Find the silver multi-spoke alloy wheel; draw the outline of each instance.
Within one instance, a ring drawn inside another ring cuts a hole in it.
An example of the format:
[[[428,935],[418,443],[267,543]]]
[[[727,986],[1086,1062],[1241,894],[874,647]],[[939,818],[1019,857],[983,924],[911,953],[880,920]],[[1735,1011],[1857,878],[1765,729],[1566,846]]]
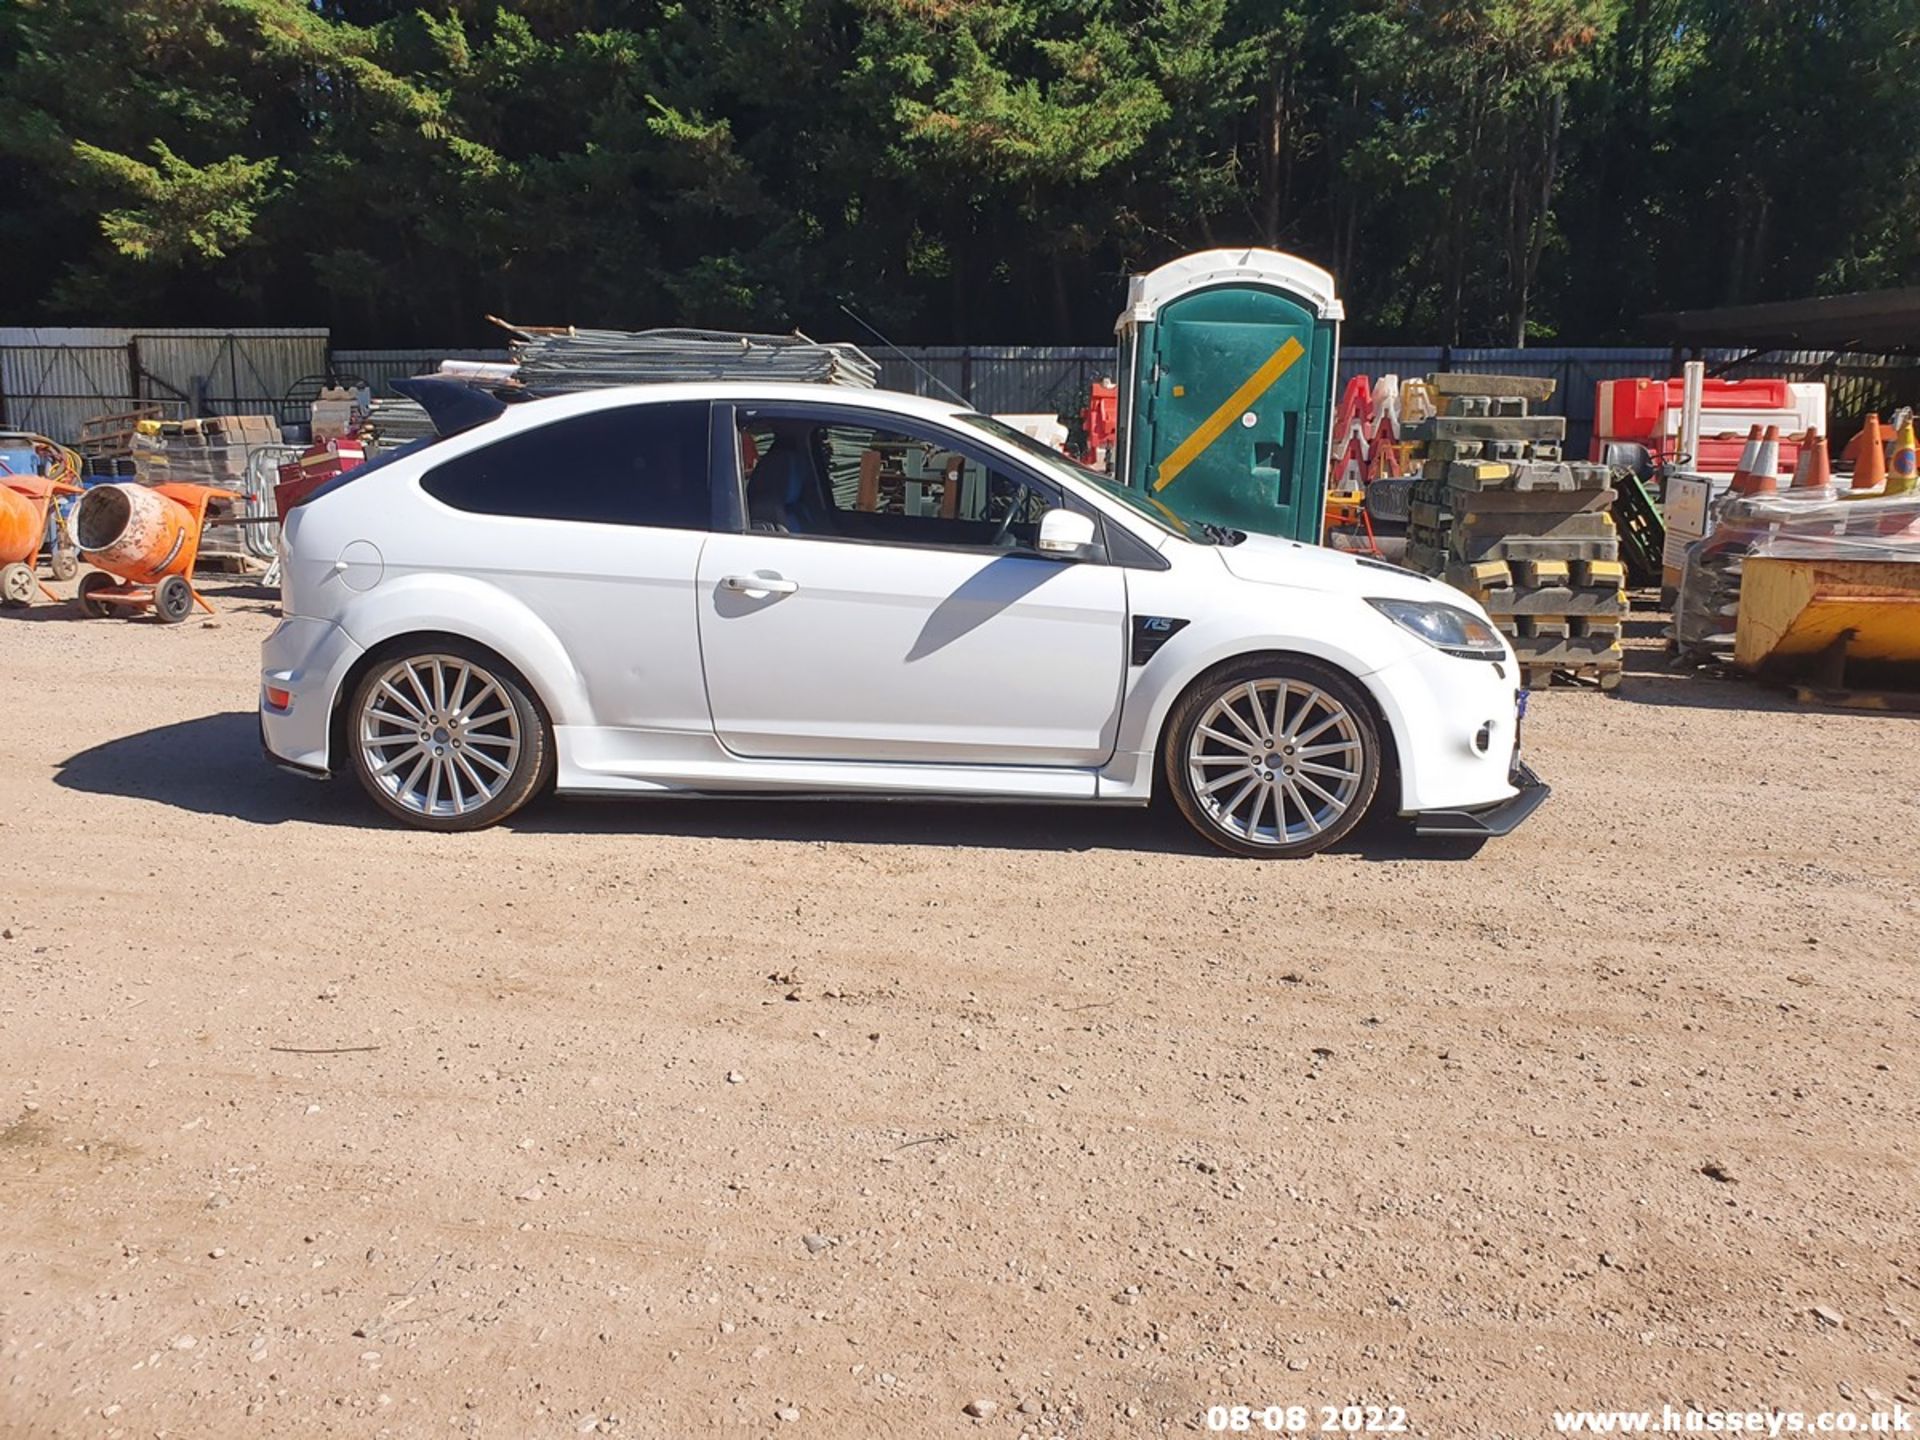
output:
[[[517,781],[525,738],[517,706],[500,679],[473,660],[454,654],[430,653],[408,656],[380,671],[370,686],[364,687],[356,719],[360,757],[369,783],[401,812],[433,820],[461,820],[492,804]]]
[[[1258,844],[1286,845],[1313,838],[1343,818],[1359,792],[1363,767],[1360,731],[1347,707],[1311,683],[1282,679],[1245,682],[1217,698],[1204,714],[1188,746],[1188,765],[1194,789],[1212,823],[1238,838]]]
[[[1297,656],[1236,661],[1199,682],[1170,716],[1165,755],[1167,776],[1179,807],[1201,833],[1224,848],[1254,856],[1299,856],[1313,853],[1345,837],[1371,808],[1379,780],[1380,742],[1373,715],[1355,681],[1330,667]]]

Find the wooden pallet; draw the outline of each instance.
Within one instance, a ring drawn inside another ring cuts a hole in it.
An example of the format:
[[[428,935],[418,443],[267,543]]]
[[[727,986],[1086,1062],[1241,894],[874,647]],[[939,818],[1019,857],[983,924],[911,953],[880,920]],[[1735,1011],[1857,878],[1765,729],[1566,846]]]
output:
[[[84,457],[103,459],[122,458],[130,453],[132,439],[141,423],[160,419],[165,411],[159,404],[141,404],[130,410],[97,416],[83,420],[76,448]]]

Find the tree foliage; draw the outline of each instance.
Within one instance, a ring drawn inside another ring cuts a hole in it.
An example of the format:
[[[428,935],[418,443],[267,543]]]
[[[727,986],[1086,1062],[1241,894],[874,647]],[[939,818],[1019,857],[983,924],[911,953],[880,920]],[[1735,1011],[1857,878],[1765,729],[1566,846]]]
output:
[[[1357,338],[1488,343],[1630,339],[1642,312],[1920,281],[1920,8],[1905,0],[519,0],[9,0],[0,9],[0,233],[13,318],[143,323],[324,323],[362,343],[472,343],[490,312],[538,322],[717,325],[850,333],[845,305],[902,340],[1087,342],[1107,335],[1126,274],[1203,245],[1270,244],[1324,262],[1338,275]]]

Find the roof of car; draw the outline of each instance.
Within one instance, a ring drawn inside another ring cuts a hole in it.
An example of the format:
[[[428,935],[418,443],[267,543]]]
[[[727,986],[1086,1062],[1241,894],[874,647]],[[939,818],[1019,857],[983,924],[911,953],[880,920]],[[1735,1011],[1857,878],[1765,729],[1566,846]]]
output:
[[[749,403],[806,402],[878,409],[936,420],[972,412],[972,407],[941,399],[888,390],[841,385],[793,382],[766,382],[732,379],[728,380],[653,383],[610,387],[528,400],[509,407],[502,420],[520,417],[520,424],[538,424],[562,415],[580,414],[625,404],[670,402],[675,400],[730,401]]]

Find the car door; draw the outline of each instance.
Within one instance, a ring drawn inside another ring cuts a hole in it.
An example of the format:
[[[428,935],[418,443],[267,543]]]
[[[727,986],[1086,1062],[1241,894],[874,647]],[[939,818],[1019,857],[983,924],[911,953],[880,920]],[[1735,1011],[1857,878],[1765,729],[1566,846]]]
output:
[[[708,698],[718,738],[735,754],[764,758],[1071,767],[1098,767],[1113,750],[1125,667],[1126,574],[1105,562],[1042,557],[1031,546],[1041,512],[1065,498],[1053,484],[926,422],[819,405],[740,409],[746,513],[760,515],[763,528],[711,536],[700,560],[698,587],[699,627]],[[779,483],[768,487],[760,462],[780,468]]]
[[[715,521],[710,459],[710,405],[704,401],[658,401],[598,408],[511,433],[456,454],[423,472],[420,489],[447,508],[445,523],[420,529],[398,562],[402,567],[463,573],[515,596],[556,637],[583,681],[595,726],[707,734],[709,725],[697,636],[690,622],[698,553]]]

